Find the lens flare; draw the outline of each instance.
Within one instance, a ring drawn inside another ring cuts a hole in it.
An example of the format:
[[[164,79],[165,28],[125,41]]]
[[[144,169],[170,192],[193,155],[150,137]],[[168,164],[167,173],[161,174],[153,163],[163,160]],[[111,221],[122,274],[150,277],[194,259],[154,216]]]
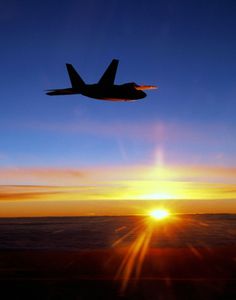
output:
[[[153,210],[149,213],[150,217],[151,217],[156,220],[161,220],[165,219],[170,216],[170,212],[166,209],[156,209],[154,210]]]

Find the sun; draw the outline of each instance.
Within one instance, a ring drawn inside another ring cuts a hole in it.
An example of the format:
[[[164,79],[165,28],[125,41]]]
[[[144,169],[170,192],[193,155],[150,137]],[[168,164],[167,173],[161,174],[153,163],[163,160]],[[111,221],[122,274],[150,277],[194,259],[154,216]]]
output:
[[[149,214],[149,216],[156,220],[161,220],[165,219],[170,216],[170,212],[166,209],[154,209],[156,210],[152,210]]]

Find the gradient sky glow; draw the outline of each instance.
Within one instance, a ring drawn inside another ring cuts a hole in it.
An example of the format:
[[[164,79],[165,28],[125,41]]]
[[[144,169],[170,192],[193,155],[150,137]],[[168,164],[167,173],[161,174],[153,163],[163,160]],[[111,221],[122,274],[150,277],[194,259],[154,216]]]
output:
[[[1,69],[0,150],[0,216],[84,214],[121,213],[142,213],[145,209],[145,200],[175,201],[172,205],[180,212],[236,212],[236,117],[236,2],[219,0],[199,1],[176,0],[164,1],[126,1],[110,0],[44,1],[38,2],[9,0],[0,2]],[[113,58],[120,59],[116,83],[134,81],[140,84],[152,84],[160,86],[159,90],[148,91],[148,96],[144,100],[128,103],[116,103],[92,100],[79,95],[73,96],[49,97],[44,94],[45,89],[70,87],[64,63],[72,63],[87,83],[95,83]],[[123,203],[123,207],[117,210],[112,202]],[[211,201],[216,201],[213,211]],[[189,201],[194,201],[194,206],[189,205]],[[175,204],[183,199],[182,204]]]

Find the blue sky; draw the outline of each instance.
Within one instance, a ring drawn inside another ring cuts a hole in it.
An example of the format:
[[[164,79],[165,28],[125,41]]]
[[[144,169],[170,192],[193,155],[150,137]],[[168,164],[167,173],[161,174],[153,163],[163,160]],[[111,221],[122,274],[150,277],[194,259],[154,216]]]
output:
[[[212,165],[234,167],[236,159],[235,119],[236,105],[236,5],[235,1],[109,1],[102,0],[78,1],[10,1],[1,1],[0,10],[1,61],[0,160],[0,167],[72,167],[106,165],[126,165],[151,164],[160,151],[168,164]],[[140,84],[158,84],[160,90],[148,91],[148,96],[143,100],[131,103],[112,103],[87,99],[82,96],[60,97],[49,97],[44,94],[45,89],[69,87],[69,82],[65,67],[66,62],[72,63],[87,82],[96,82],[113,57],[120,59],[116,82],[120,83],[134,81]]]

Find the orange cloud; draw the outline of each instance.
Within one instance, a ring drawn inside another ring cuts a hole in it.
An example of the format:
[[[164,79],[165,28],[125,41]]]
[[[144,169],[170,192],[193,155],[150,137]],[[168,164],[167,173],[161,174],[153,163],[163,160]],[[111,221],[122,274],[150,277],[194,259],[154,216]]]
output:
[[[0,168],[0,184],[5,185],[38,185],[49,186],[54,185],[65,186],[81,186],[103,184],[112,184],[115,182],[124,181],[133,181],[137,180],[146,181],[170,181],[191,182],[222,183],[236,183],[236,168],[204,166],[187,166],[173,165],[171,166],[157,163],[152,165],[110,166],[85,167],[80,169],[72,168],[50,168],[46,167],[34,168]]]
[[[157,201],[164,201],[169,204],[173,202],[180,203],[185,203],[184,207],[190,212],[198,212],[203,210],[203,202],[216,201],[221,200],[221,205],[212,208],[212,204],[208,204],[207,209],[217,211],[220,207],[222,211],[236,211],[236,202],[232,202],[232,207],[222,205],[227,201],[236,199],[236,185],[235,181],[236,169],[232,168],[197,166],[167,166],[158,164],[151,166],[123,166],[87,168],[81,169],[55,168],[26,168],[0,169],[0,181],[3,185],[0,188],[0,216],[13,215],[22,215],[24,212],[24,207],[31,208],[34,215],[41,215],[46,213],[45,210],[48,207],[50,214],[59,215],[58,208],[60,206],[60,215],[67,214],[72,215],[90,213],[98,214],[107,211],[104,206],[102,210],[98,202],[106,200],[107,205],[111,208],[110,214],[117,212],[116,207],[110,203],[118,203],[122,202],[126,203],[127,213],[131,211],[131,206],[134,212],[138,212],[139,203],[142,207],[141,212],[145,205],[140,203],[148,203]],[[77,211],[69,210],[68,204],[73,202],[78,208]],[[189,205],[183,200],[194,201],[195,205],[194,209]],[[39,202],[43,205],[44,209],[40,208]],[[84,208],[80,211],[78,204]],[[12,185],[5,185],[6,181]],[[39,208],[38,214],[35,207]],[[91,200],[93,203],[91,212]]]

